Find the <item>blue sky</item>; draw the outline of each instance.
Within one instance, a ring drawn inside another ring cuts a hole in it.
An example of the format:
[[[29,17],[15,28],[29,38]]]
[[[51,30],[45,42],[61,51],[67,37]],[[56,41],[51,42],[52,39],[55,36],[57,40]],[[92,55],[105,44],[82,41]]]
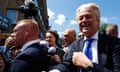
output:
[[[120,9],[119,11],[120,7],[120,0],[114,0],[116,1],[112,0],[46,0],[47,4],[48,13],[49,17],[49,23],[51,27],[52,30],[57,30],[61,38],[63,35],[63,31],[67,28],[71,28],[75,29],[78,34],[79,30],[79,29],[77,24],[75,20],[76,10],[81,4],[88,3],[95,3],[99,5],[100,6],[101,16],[101,23],[109,23],[107,24],[113,23],[118,25],[118,28],[120,32]],[[120,37],[120,33],[119,32],[119,37]]]

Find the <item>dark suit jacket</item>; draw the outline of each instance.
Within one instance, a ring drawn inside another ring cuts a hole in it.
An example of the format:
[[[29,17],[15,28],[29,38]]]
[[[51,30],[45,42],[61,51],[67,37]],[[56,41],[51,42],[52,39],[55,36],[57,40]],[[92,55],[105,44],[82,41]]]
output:
[[[12,72],[41,72],[42,70],[46,70],[48,65],[48,60],[47,55],[43,49],[40,45],[41,44],[36,43],[29,46],[29,47],[22,52],[17,55],[11,64],[10,69],[9,71]]]
[[[120,72],[120,40],[117,38],[112,37],[105,35],[99,34],[98,41],[98,60],[99,64],[93,63],[94,67],[93,72]],[[73,65],[72,60],[72,56],[73,52],[80,51],[84,50],[83,49],[84,42],[83,39],[79,39],[81,40],[76,40],[75,42],[71,44],[68,50],[65,54],[63,60],[64,61],[60,64],[54,67],[56,68],[60,70],[62,71],[60,72],[80,72],[80,67],[77,67]]]

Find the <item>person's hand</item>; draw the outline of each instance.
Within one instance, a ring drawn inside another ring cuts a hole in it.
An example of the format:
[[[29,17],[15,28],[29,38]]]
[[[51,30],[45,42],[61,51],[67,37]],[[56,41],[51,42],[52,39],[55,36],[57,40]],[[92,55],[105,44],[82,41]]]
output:
[[[15,45],[15,39],[14,38],[10,36],[10,37],[7,38],[5,42],[5,46],[7,47],[11,47]]]
[[[61,61],[61,60],[60,56],[55,54],[56,55],[52,56],[52,59],[58,63],[62,62]]]
[[[87,57],[84,53],[80,52],[74,52],[72,57],[72,61],[74,65],[84,68],[86,68],[93,63],[87,58]]]

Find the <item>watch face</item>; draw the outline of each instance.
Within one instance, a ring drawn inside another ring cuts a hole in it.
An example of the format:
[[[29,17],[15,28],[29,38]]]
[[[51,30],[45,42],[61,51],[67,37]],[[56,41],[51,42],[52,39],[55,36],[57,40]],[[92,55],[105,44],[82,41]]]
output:
[[[86,69],[88,71],[93,71],[93,65],[89,65]]]
[[[87,71],[91,71],[92,70],[91,66],[88,66],[87,69]]]

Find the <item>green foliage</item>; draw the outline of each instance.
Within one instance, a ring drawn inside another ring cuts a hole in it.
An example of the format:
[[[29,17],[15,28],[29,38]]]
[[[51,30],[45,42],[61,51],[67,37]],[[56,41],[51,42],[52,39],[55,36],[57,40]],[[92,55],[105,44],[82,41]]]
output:
[[[101,33],[105,33],[105,31],[107,24],[105,23],[101,24],[100,23],[99,32]]]

